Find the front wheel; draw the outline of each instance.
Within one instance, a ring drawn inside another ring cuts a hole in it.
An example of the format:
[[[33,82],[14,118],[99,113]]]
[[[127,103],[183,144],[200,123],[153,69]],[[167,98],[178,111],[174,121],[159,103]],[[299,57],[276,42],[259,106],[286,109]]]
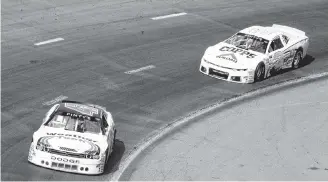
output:
[[[300,63],[302,60],[302,55],[303,57],[302,52],[303,51],[298,50],[295,55],[293,59],[292,68],[295,69],[299,68]]]
[[[109,149],[107,147],[106,152],[105,165],[106,167],[109,157]]]
[[[113,141],[113,145],[115,143],[117,130],[115,128],[114,130],[114,134]]]
[[[114,132],[111,145],[109,156],[111,155],[113,151],[115,146],[116,136],[117,131],[118,130],[114,129]]]
[[[265,71],[265,67],[263,63],[261,63],[257,65],[254,75],[254,82],[262,81],[264,79]]]

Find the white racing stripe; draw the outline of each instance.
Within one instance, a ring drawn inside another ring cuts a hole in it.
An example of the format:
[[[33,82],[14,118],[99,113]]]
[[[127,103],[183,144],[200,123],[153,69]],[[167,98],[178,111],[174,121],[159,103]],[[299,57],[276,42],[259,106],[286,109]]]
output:
[[[62,41],[65,39],[61,38],[54,38],[56,39],[52,39],[45,41],[37,43],[33,44],[37,46],[38,46],[51,43]]]
[[[68,98],[67,96],[59,95],[61,96],[57,97],[54,99],[43,103],[42,105],[47,105],[47,106],[55,104],[57,102],[64,100]]]
[[[155,66],[153,65],[147,65],[149,66],[142,67],[137,69],[124,72],[126,74],[132,74],[143,71],[155,68]]]
[[[180,13],[171,14],[162,16],[161,16],[150,18],[153,20],[157,20],[169,18],[181,16],[188,14],[184,12]]]

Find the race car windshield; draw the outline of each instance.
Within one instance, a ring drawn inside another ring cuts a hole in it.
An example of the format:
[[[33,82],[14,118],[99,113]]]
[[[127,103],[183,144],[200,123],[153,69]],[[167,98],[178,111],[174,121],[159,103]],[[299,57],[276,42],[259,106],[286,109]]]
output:
[[[269,41],[260,37],[259,37],[252,35],[242,33],[238,33],[236,34],[225,41],[226,43],[231,44],[239,48],[255,51],[263,54],[265,53],[268,45]]]
[[[68,113],[56,113],[52,118],[52,119],[45,124],[47,126],[57,128],[62,128],[65,130],[73,131],[77,132],[86,133],[90,133],[99,134],[101,131],[100,118],[91,117],[89,116],[79,115]]]

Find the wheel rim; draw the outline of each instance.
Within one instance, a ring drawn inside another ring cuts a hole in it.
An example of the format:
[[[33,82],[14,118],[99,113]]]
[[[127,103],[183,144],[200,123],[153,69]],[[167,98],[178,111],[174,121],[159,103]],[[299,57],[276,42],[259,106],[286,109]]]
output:
[[[297,67],[300,61],[301,57],[301,53],[300,52],[298,53],[297,54],[296,58],[294,62],[294,66]]]
[[[258,70],[256,74],[257,75],[257,79],[260,79],[261,76],[263,71],[263,66],[261,66]]]

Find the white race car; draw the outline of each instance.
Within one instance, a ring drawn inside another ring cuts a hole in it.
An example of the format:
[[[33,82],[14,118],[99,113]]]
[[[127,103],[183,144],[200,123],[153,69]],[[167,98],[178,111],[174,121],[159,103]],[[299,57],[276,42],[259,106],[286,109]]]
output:
[[[215,45],[207,48],[201,60],[199,71],[207,75],[220,79],[233,82],[244,83],[253,83],[264,79],[270,76],[275,71],[287,68],[298,68],[302,59],[306,56],[309,44],[309,39],[304,32],[298,29],[282,25],[273,24],[271,27],[257,26],[253,26],[243,29],[226,40]]]
[[[62,102],[53,106],[48,112],[43,120],[42,124],[38,130],[34,132],[28,155],[28,161],[39,166],[56,170],[85,174],[100,174],[104,172],[104,168],[113,150],[116,134],[115,125],[111,113],[106,110],[106,108],[100,106],[72,101],[62,101]]]

